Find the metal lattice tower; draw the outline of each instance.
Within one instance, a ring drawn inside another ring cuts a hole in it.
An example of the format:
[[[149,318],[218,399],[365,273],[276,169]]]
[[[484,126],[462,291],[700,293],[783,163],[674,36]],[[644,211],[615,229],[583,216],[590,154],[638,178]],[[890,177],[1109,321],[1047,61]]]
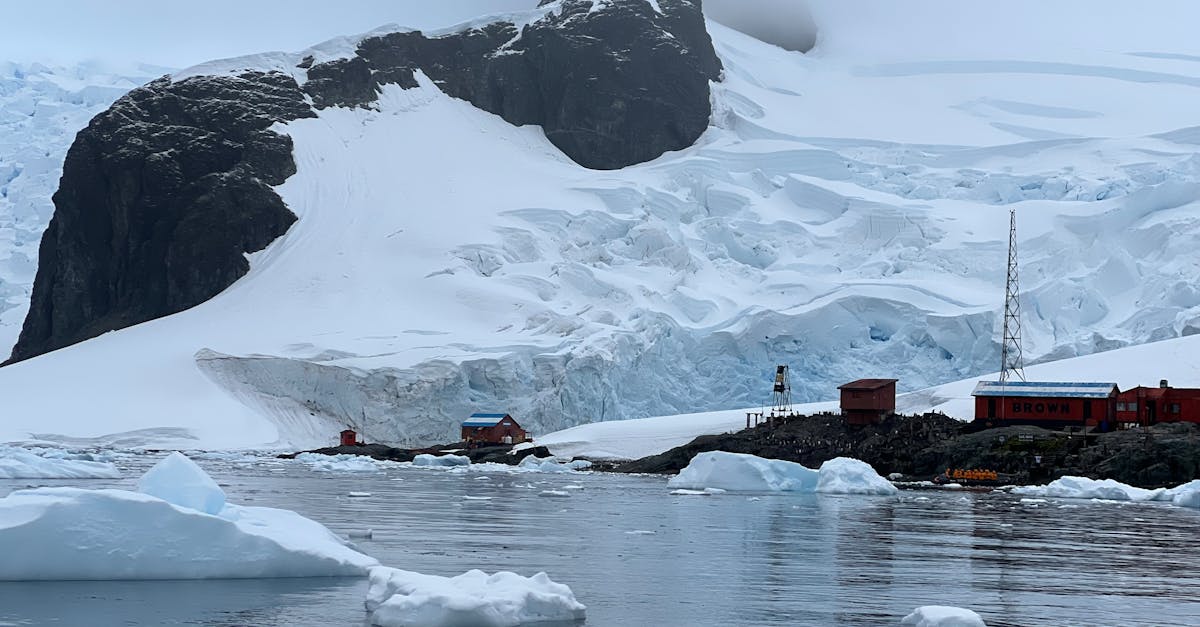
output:
[[[1016,228],[1016,209],[1010,208],[1010,227],[1005,300],[1003,323],[1002,364],[999,378],[1001,382],[1006,382],[1012,374],[1025,382],[1021,344],[1021,327],[1019,297]]]
[[[782,415],[791,411],[790,387],[790,379],[787,365],[778,365],[776,371],[776,375],[773,387],[773,403],[772,412]]]

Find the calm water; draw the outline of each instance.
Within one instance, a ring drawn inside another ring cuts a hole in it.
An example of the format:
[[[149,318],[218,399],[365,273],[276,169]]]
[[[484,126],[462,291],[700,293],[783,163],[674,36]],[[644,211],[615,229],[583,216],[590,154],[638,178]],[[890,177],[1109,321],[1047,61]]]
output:
[[[291,508],[322,522],[338,533],[372,528],[373,540],[355,540],[361,549],[388,565],[432,574],[455,575],[470,569],[511,570],[527,575],[543,570],[572,589],[588,609],[588,625],[893,625],[913,607],[928,604],[960,605],[977,610],[990,625],[1200,625],[1200,512],[1161,505],[1127,505],[1058,500],[1032,504],[1001,493],[906,492],[891,498],[762,495],[672,496],[663,478],[594,474],[450,473],[409,468],[364,476],[317,474],[298,462],[233,463],[199,461],[225,487],[231,502]],[[364,625],[364,579],[208,582],[0,583],[0,625]],[[0,495],[34,484],[130,487],[152,458],[131,458],[120,463],[129,478],[121,481],[30,482],[0,480]],[[539,497],[541,490],[566,488],[570,498]],[[348,498],[350,491],[372,492],[370,499]]]

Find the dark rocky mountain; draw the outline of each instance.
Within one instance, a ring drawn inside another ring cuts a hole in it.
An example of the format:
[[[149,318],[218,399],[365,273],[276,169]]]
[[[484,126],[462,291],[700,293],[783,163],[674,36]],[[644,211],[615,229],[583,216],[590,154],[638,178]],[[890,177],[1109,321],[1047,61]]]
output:
[[[706,130],[710,116],[709,85],[722,72],[696,0],[609,0],[596,12],[590,0],[542,2],[547,15],[521,28],[504,21],[433,39],[415,31],[364,38],[353,57],[322,63],[306,58],[297,65],[308,74],[303,86],[285,73],[247,70],[238,75],[198,76],[175,81],[166,76],[126,95],[79,133],[67,157],[52,220],[42,240],[30,312],[8,363],[20,361],[115,330],[187,309],[214,297],[248,271],[245,253],[259,251],[285,232],[296,219],[272,188],[295,172],[290,139],[270,129],[272,124],[313,116],[329,106],[371,107],[382,84],[413,88],[420,70],[446,92],[518,125],[541,125],[550,141],[583,167],[615,170],[689,146]]]

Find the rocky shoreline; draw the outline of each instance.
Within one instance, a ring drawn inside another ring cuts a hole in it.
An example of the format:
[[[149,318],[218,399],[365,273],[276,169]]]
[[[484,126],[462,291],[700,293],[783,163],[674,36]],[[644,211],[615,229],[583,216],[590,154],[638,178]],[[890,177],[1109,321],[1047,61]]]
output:
[[[1045,483],[1067,475],[1114,479],[1136,487],[1153,488],[1174,486],[1200,477],[1200,425],[1185,423],[1161,424],[1147,428],[1093,435],[1069,434],[1027,425],[979,430],[973,426],[938,413],[915,416],[893,415],[879,425],[848,425],[840,415],[792,416],[771,426],[766,424],[729,434],[702,436],[685,445],[663,453],[606,468],[620,473],[678,473],[698,453],[719,450],[797,462],[812,468],[834,457],[852,457],[868,463],[883,476],[901,474],[906,481],[930,480],[952,468],[993,470],[1016,484]]]
[[[525,457],[532,456],[542,458],[553,456],[546,448],[538,446],[519,449],[514,451],[514,446],[508,445],[468,448],[465,443],[456,443],[418,449],[407,449],[394,447],[384,444],[371,443],[330,447],[279,455],[279,459],[292,459],[303,453],[309,453],[333,456],[338,455],[354,455],[363,456],[382,461],[411,462],[420,454],[442,455],[453,454],[468,457],[472,463],[497,463],[509,465],[518,465]]]

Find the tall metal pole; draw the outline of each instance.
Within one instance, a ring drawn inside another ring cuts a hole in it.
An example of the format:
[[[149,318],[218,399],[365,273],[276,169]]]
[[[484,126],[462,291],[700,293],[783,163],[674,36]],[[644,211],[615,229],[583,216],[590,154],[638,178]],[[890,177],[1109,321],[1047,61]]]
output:
[[[1005,300],[1003,324],[1002,365],[1000,372],[1000,382],[1005,383],[1012,374],[1025,382],[1021,344],[1021,327],[1019,297],[1016,228],[1016,208],[1010,208],[1010,227]]]

